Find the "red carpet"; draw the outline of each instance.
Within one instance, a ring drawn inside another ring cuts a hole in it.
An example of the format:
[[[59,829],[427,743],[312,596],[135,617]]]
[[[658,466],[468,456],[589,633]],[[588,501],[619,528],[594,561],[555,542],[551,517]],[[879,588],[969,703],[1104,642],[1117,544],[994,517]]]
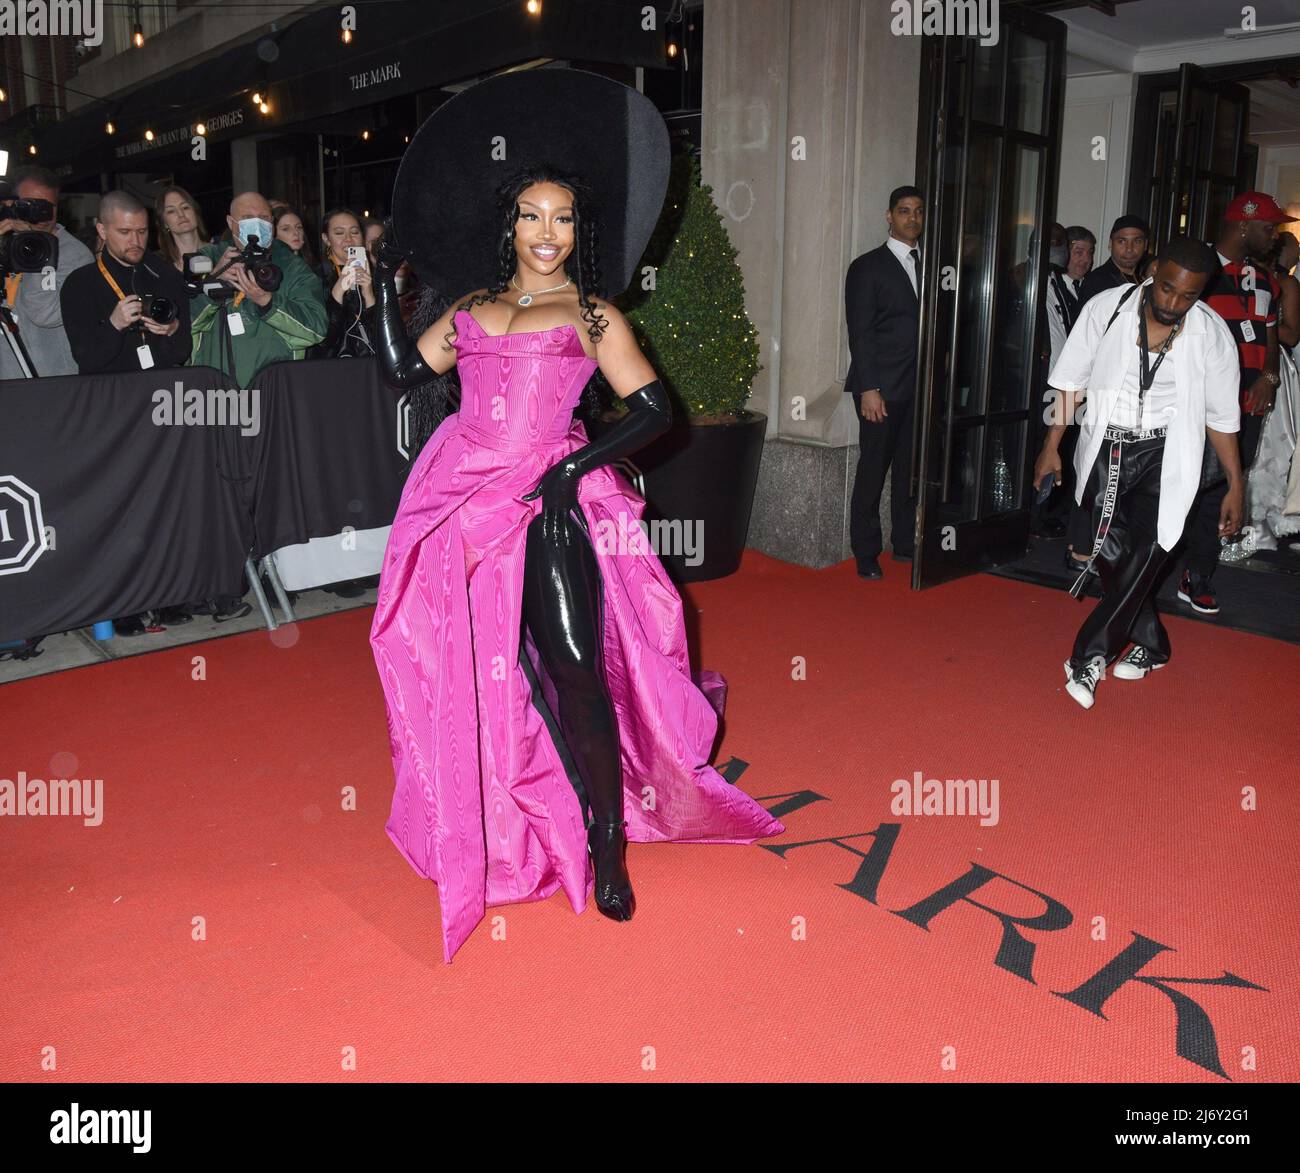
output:
[[[103,778],[103,825],[66,817],[0,817],[3,1014],[0,1019],[0,1078],[11,1080],[845,1079],[946,1081],[1073,1080],[1210,1081],[1280,1081],[1300,1078],[1295,1048],[1297,925],[1295,647],[1171,618],[1172,664],[1144,682],[1105,681],[1089,714],[1063,694],[1061,665],[1085,608],[1065,595],[985,575],[917,595],[905,590],[903,569],[887,563],[884,583],[863,584],[849,563],[818,573],[748,553],[738,576],[686,590],[699,615],[700,661],[730,678],[728,724],[716,761],[745,760],[740,786],[759,797],[810,791],[821,797],[782,814],[790,844],[902,825],[881,872],[887,834],[793,848],[782,857],[759,846],[634,845],[628,854],[639,906],[630,925],[573,913],[564,900],[494,909],[449,967],[440,960],[435,887],[414,874],[383,833],[392,783],[380,693],[366,640],[369,608],[308,622],[282,633],[254,633],[13,684],[0,693],[1,776]],[[921,777],[999,779],[999,818],[891,814],[891,782]],[[974,875],[944,910],[895,915]],[[1003,925],[972,901],[1023,921],[1003,939]]]

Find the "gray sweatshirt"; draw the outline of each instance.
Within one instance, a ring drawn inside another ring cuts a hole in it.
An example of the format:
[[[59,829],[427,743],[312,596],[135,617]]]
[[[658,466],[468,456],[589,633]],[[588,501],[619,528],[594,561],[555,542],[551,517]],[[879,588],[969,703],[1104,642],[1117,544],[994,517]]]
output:
[[[63,328],[59,293],[67,274],[80,267],[95,263],[90,250],[61,225],[55,225],[59,253],[53,289],[42,289],[42,274],[26,273],[21,276],[14,313],[22,339],[38,376],[67,375],[78,374],[78,369]],[[8,342],[0,337],[0,379],[22,378],[23,374]],[[0,295],[4,286],[0,282]]]

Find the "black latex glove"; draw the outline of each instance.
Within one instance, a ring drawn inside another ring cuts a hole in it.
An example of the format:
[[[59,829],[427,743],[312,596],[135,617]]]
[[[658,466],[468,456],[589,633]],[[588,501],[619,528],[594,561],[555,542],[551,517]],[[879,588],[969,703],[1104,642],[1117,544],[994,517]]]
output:
[[[541,496],[543,503],[542,536],[549,541],[561,541],[570,509],[577,509],[577,486],[581,477],[593,469],[613,462],[643,447],[670,427],[672,416],[669,398],[661,382],[657,379],[622,400],[629,408],[625,417],[596,440],[576,450],[545,473],[536,487],[521,499],[528,501]]]
[[[374,264],[375,275],[385,274],[393,277],[403,263],[409,259],[408,255],[401,247],[396,239],[391,217],[384,221],[384,232],[375,253]]]
[[[425,383],[437,377],[424,360],[417,346],[409,339],[401,316],[399,300],[395,285],[395,274],[407,257],[395,238],[391,218],[385,221],[385,232],[376,251],[373,269],[376,317],[378,337],[377,353],[384,379],[393,388],[403,390]]]

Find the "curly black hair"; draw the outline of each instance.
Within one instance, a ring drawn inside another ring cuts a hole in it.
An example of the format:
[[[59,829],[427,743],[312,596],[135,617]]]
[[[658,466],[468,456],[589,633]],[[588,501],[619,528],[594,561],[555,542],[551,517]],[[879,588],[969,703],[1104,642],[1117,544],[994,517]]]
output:
[[[537,183],[556,183],[573,196],[575,247],[563,264],[565,272],[577,288],[581,317],[588,323],[587,332],[593,343],[599,343],[609,323],[592,298],[606,298],[606,290],[597,257],[601,218],[588,185],[578,176],[542,162],[515,172],[499,186],[494,196],[500,215],[501,228],[497,243],[497,272],[486,292],[468,296],[456,308],[467,312],[473,305],[493,302],[508,289],[518,266],[514,241],[515,225],[520,213],[518,200],[523,191]],[[412,451],[414,455],[452,407],[452,400],[460,401],[458,381],[451,372],[416,389],[412,394]],[[410,334],[416,339],[448,309],[454,300],[441,291],[426,287],[411,323]],[[609,402],[607,385],[597,370],[585,387],[575,414],[591,415]],[[444,336],[444,348],[450,350],[456,333],[454,326]]]

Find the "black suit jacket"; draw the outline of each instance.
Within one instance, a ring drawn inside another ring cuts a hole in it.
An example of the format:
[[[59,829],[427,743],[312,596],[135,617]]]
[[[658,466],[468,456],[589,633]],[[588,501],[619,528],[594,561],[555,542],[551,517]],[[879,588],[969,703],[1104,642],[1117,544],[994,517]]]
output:
[[[1106,262],[1090,271],[1084,278],[1080,292],[1079,309],[1093,296],[1108,289],[1127,284],[1134,284],[1115,264],[1113,258],[1109,258]],[[1145,256],[1137,267],[1137,271],[1141,271],[1146,262]]]
[[[919,310],[919,300],[904,269],[886,243],[856,258],[846,272],[845,301],[851,362],[844,390],[854,394],[877,388],[888,403],[910,399],[915,395]]]

